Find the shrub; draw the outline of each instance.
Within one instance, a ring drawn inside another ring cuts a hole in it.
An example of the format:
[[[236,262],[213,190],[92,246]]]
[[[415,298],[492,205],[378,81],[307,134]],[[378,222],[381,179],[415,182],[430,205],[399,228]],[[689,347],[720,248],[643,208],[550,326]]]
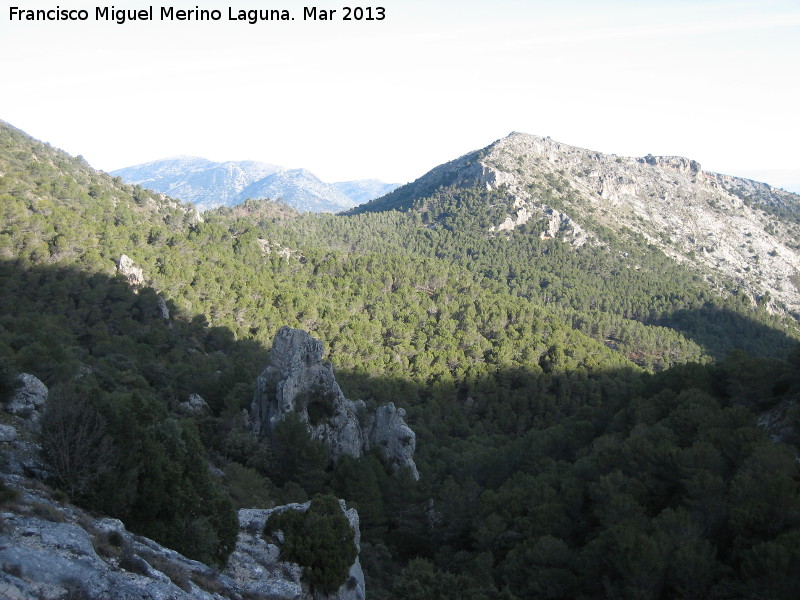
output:
[[[11,503],[15,501],[19,498],[20,493],[16,489],[9,487],[0,481],[0,505],[3,505]]]
[[[42,453],[56,484],[72,498],[78,500],[85,498],[93,493],[93,489],[103,474],[111,470],[115,458],[112,438],[108,435],[105,419],[86,400],[68,391],[51,395],[41,422],[41,437]]]
[[[350,566],[356,558],[357,552],[354,540],[354,533],[336,497],[329,495],[318,495],[311,502],[307,511],[287,510],[281,513],[271,515],[266,524],[264,533],[266,538],[279,530],[284,533],[284,541],[281,552],[285,559],[296,563],[303,567],[303,577],[313,590],[329,594],[334,592],[347,581]]]

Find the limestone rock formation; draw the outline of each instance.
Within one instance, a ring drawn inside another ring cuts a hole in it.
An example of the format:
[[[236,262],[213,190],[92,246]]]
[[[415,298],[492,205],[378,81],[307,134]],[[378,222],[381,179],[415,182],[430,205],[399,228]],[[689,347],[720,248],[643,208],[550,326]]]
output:
[[[416,445],[415,434],[405,422],[405,410],[401,408],[397,409],[391,401],[390,404],[379,407],[369,419],[367,427],[368,433],[366,437],[367,445],[366,450],[375,449],[393,472],[402,467],[408,467],[416,480],[420,479],[413,457]]]
[[[8,403],[6,405],[5,410],[10,413],[22,418],[28,419],[32,422],[37,423],[41,412],[44,408],[48,395],[48,389],[43,382],[31,374],[21,373],[17,379],[19,386]]]
[[[359,457],[374,447],[392,469],[408,466],[417,479],[418,473],[413,461],[415,434],[405,423],[402,409],[398,411],[392,404],[379,408],[373,415],[368,415],[364,401],[351,401],[346,398],[335,379],[331,365],[322,361],[323,351],[322,343],[303,330],[282,327],[275,336],[267,367],[257,379],[256,392],[251,406],[252,432],[257,436],[271,436],[274,427],[292,412],[306,425],[311,437],[325,442],[330,449],[331,459],[335,461],[344,454]]]
[[[193,416],[200,415],[209,410],[208,404],[206,402],[201,396],[195,393],[189,395],[187,400],[179,404],[179,408],[182,413]]]
[[[140,287],[146,284],[142,268],[137,266],[131,258],[124,254],[120,258],[117,264],[117,271],[126,278],[132,287]]]
[[[557,239],[576,248],[587,244],[601,246],[607,243],[611,231],[616,239],[640,243],[641,238],[670,257],[696,271],[723,294],[735,289],[753,299],[762,299],[772,311],[800,316],[800,224],[795,217],[783,218],[781,214],[795,215],[800,207],[800,196],[755,181],[704,171],[697,161],[678,156],[624,157],[572,146],[544,137],[515,132],[487,146],[432,169],[429,173],[377,200],[358,207],[351,212],[412,209],[417,200],[431,196],[443,186],[468,187],[478,186],[501,191],[506,200],[510,200],[508,212],[495,221],[489,232],[505,235],[522,226],[537,229],[541,239]],[[639,266],[631,261],[631,269]]]
[[[165,321],[170,321],[170,314],[169,309],[163,297],[159,294],[157,298],[158,303],[158,307],[161,318]]]
[[[0,425],[0,442],[4,442],[8,443],[12,442],[16,440],[18,436],[17,430],[13,426],[12,425]]]
[[[307,586],[302,582],[302,568],[296,564],[280,561],[280,535],[277,544],[268,542],[262,534],[269,516],[289,510],[307,511],[311,502],[301,504],[291,504],[269,509],[240,509],[239,514],[240,529],[236,547],[223,574],[233,580],[241,591],[250,596],[259,598],[304,599],[308,594]],[[315,600],[364,600],[365,596],[364,574],[357,556],[350,568],[348,581],[335,593],[325,596],[315,597]],[[354,509],[347,509],[344,501],[340,500],[341,508],[354,531],[356,547],[360,553],[360,533],[358,512]]]
[[[251,411],[253,419],[253,432],[257,435],[270,435],[275,426],[290,413],[294,413],[307,425],[312,438],[324,441],[330,448],[333,461],[344,453],[357,457],[362,455],[363,437],[356,413],[359,405],[346,399],[335,380],[331,365],[322,362],[323,347],[320,341],[313,338],[305,331],[283,327],[275,336],[270,354],[269,364],[258,378],[256,391]]]
[[[44,487],[19,476],[5,474],[1,478],[7,487],[17,490],[18,496],[14,503],[3,508],[0,532],[0,598],[35,600],[43,598],[113,598],[117,600],[152,598],[179,600],[239,600],[246,598],[284,600],[364,600],[364,580],[358,557],[350,569],[350,579],[336,593],[328,595],[313,594],[302,580],[302,567],[281,559],[279,545],[267,542],[261,534],[266,520],[277,511],[307,509],[308,505],[290,505],[269,510],[244,509],[239,512],[240,530],[236,547],[222,573],[149,540],[130,533],[119,519],[97,518],[71,505],[55,500]],[[355,509],[348,509],[341,500],[342,509],[354,529],[357,546],[359,519]]]

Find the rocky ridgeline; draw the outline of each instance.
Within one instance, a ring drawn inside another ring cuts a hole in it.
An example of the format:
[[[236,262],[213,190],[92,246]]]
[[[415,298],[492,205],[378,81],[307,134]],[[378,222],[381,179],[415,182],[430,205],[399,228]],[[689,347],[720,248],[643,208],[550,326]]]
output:
[[[470,187],[477,184],[493,190],[504,190],[511,200],[512,211],[490,229],[500,235],[523,225],[537,227],[541,239],[558,239],[577,247],[588,243],[603,245],[603,229],[610,229],[620,238],[639,242],[640,236],[672,258],[698,270],[717,290],[745,292],[753,299],[771,296],[773,309],[782,310],[780,303],[800,318],[800,221],[775,217],[775,211],[800,212],[800,196],[755,181],[703,171],[698,161],[676,156],[619,157],[561,143],[547,138],[515,132],[485,148],[438,166],[420,178],[355,211],[406,209],[417,199],[431,196],[442,186]]]
[[[396,188],[398,184],[388,184],[373,179],[342,182],[329,184],[321,180],[307,169],[288,169],[275,165],[253,161],[231,161],[220,163],[197,157],[175,157],[124,168],[111,172],[132,184],[137,184],[194,203],[200,211],[223,206],[233,206],[251,198],[263,198],[280,199],[301,212],[338,212],[382,195]]]
[[[578,246],[593,238],[592,227],[595,223],[625,236],[636,232],[674,259],[700,268],[717,287],[743,290],[755,299],[767,294],[796,314],[800,311],[800,225],[779,219],[764,208],[800,207],[800,197],[755,181],[703,171],[697,161],[675,156],[618,157],[563,144],[547,138],[514,132],[475,155],[472,164],[464,165],[462,173],[493,189],[504,186],[514,198],[517,212],[496,226],[496,230],[506,230],[543,215],[542,237],[558,237]],[[555,200],[559,211],[546,204]]]
[[[251,408],[252,430],[256,436],[270,436],[276,425],[293,413],[305,424],[312,438],[323,441],[329,448],[332,461],[345,454],[360,457],[374,449],[392,471],[406,466],[417,480],[419,476],[413,457],[415,449],[415,434],[404,421],[405,410],[396,408],[392,402],[369,412],[364,402],[346,399],[335,379],[331,365],[323,362],[323,344],[302,330],[283,327],[276,334],[270,354],[269,363],[257,381],[257,388]]]

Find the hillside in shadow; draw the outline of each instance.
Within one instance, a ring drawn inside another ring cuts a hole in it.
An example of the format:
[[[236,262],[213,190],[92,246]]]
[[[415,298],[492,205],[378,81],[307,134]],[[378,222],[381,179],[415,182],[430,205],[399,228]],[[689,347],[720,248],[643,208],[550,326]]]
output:
[[[711,305],[706,305],[697,309],[678,310],[650,324],[669,328],[681,333],[704,348],[707,353],[717,359],[721,359],[734,350],[741,350],[751,355],[784,358],[798,345],[797,334],[800,324],[794,321],[795,337],[791,337],[786,330],[779,329],[777,325],[766,324],[741,313]]]
[[[633,367],[561,368],[556,360],[459,379],[440,375],[425,381],[340,369],[335,372],[347,396],[378,404],[390,401],[407,410],[407,421],[416,433],[419,484],[400,473],[391,477],[372,456],[331,466],[308,439],[288,429],[281,448],[243,436],[233,423],[252,399],[254,381],[267,360],[266,348],[171,306],[168,319],[153,289],[132,290],[125,280],[57,266],[26,266],[2,260],[0,272],[0,355],[17,369],[38,375],[61,397],[85,400],[105,418],[110,435],[125,453],[92,494],[79,500],[96,510],[122,518],[131,528],[189,553],[225,554],[180,517],[195,509],[224,541],[232,504],[221,495],[234,492],[234,483],[278,499],[307,497],[318,492],[333,492],[358,508],[362,518],[362,558],[371,598],[518,598],[687,597],[687,591],[707,597],[755,597],[795,598],[799,592],[796,574],[800,533],[800,478],[793,448],[774,444],[756,422],[757,412],[800,398],[800,362],[796,351],[788,362],[736,354],[714,365],[684,365],[650,376]],[[178,416],[178,405],[194,392],[209,403],[210,413],[198,418]],[[226,475],[209,479],[207,457]],[[748,327],[747,321],[730,319],[727,326]],[[799,410],[789,410],[786,418],[800,422]],[[776,335],[762,330],[754,337]]]

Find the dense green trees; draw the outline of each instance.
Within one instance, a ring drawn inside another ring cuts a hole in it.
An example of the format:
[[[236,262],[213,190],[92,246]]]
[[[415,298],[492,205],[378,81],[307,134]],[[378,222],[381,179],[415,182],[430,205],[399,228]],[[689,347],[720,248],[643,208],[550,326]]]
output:
[[[402,213],[301,216],[278,204],[258,201],[197,216],[185,206],[93,171],[88,166],[3,126],[0,133],[0,390],[7,396],[16,371],[31,372],[47,383],[56,399],[44,425],[60,425],[79,438],[86,423],[111,451],[54,481],[92,509],[121,517],[128,526],[204,561],[223,564],[235,540],[236,521],[231,500],[263,506],[333,493],[360,511],[370,598],[448,598],[796,598],[800,517],[796,448],[800,435],[800,364],[796,326],[735,295],[719,297],[700,278],[639,241],[615,239],[577,250],[557,241],[540,239],[534,226],[499,237],[487,231],[508,208],[502,191],[440,189]],[[390,475],[375,456],[329,464],[326,451],[293,420],[284,421],[272,442],[252,439],[240,411],[249,405],[273,335],[282,324],[304,328],[323,341],[347,397],[404,406],[416,435],[420,483],[403,473]],[[142,266],[149,285],[134,291],[114,268],[123,252]],[[178,409],[191,392],[202,395],[211,412],[189,417]],[[756,415],[770,410],[781,424],[774,443],[757,424]],[[91,416],[71,423],[70,409]],[[325,574],[315,585],[336,586]],[[63,445],[48,450],[54,464]]]

